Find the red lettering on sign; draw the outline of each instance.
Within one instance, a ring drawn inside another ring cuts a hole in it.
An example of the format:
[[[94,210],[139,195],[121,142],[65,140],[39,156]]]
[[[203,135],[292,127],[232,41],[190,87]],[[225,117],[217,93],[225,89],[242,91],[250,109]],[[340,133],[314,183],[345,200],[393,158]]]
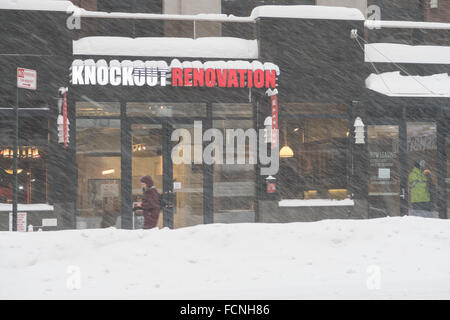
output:
[[[218,86],[221,87],[226,87],[227,77],[228,70],[217,69],[217,78]]]
[[[183,86],[182,71],[182,69],[180,68],[172,68],[172,86],[175,87],[179,86]]]
[[[199,87],[204,87],[204,69],[200,69],[196,68],[194,69],[193,70],[193,85],[194,87],[201,86]]]
[[[192,85],[192,68],[185,68],[183,69],[184,73],[184,86],[189,87],[193,86]]]
[[[235,69],[231,69],[228,74],[228,87],[238,87],[237,71]]]
[[[274,70],[266,70],[265,73],[265,87],[268,88],[275,88],[276,86],[276,71]]]
[[[257,88],[262,88],[264,85],[264,74],[262,70],[256,70],[254,73],[254,86]]]
[[[214,87],[216,82],[216,77],[215,70],[211,68],[208,68],[205,72],[205,83],[207,87]]]
[[[246,87],[245,86],[245,77],[247,70],[243,70],[241,69],[237,71],[239,74],[239,86],[242,88]]]
[[[247,75],[247,84],[248,88],[252,88],[253,86],[253,72],[252,70],[248,70]]]

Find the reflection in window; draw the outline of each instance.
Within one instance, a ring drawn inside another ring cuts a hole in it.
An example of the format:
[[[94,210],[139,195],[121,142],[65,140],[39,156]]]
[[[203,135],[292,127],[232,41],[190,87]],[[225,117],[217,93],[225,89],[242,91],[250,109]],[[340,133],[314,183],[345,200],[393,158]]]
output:
[[[303,119],[299,120],[280,120],[280,167],[278,175],[279,179],[279,191],[283,199],[310,199],[321,198],[342,199],[347,197],[347,186],[348,174],[347,170],[348,156],[348,121],[344,119]]]
[[[120,116],[120,102],[107,102],[85,101],[81,101],[76,103],[76,114],[78,118],[83,116],[90,117],[95,117]]]
[[[253,117],[253,105],[251,104],[225,104],[219,103],[221,104],[212,104],[212,114],[213,118],[218,117],[231,117],[235,118],[240,117],[245,117],[249,118]]]
[[[127,116],[132,117],[140,116],[153,117],[206,117],[206,104],[192,103],[168,103],[160,102],[162,103],[142,102],[128,102],[127,105]]]
[[[100,119],[77,119],[77,154],[78,176],[78,205],[77,228],[99,228],[104,227],[119,226],[121,201],[121,159],[120,154],[121,150],[120,139],[120,120]],[[115,153],[118,155],[104,155],[108,153]]]

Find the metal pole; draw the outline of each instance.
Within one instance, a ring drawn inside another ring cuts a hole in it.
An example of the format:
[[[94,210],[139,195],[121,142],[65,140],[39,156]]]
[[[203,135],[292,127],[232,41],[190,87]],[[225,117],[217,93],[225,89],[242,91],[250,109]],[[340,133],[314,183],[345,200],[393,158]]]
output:
[[[15,117],[15,132],[13,148],[13,205],[12,229],[12,231],[17,231],[17,205],[18,199],[17,195],[18,179],[17,173],[18,163],[18,131],[19,123],[18,119],[19,97],[19,89],[17,86],[16,90],[16,94]]]

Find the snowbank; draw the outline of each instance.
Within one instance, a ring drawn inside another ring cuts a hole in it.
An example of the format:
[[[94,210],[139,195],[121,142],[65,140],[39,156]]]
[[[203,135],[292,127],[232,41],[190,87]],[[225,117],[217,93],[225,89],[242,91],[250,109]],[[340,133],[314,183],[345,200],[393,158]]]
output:
[[[110,229],[23,233],[0,232],[0,299],[30,298],[47,299],[117,298],[158,299],[290,299],[313,298],[337,299],[348,298],[450,299],[450,221],[412,217],[396,217],[371,220],[329,220],[311,223],[271,224],[211,224],[175,230],[139,230],[131,231]]]
[[[450,47],[446,46],[414,46],[401,44],[387,43],[373,43],[365,45],[365,62],[390,63],[409,63],[432,64],[450,64]]]
[[[431,75],[431,76],[402,76],[398,70],[394,72],[388,72],[379,74],[372,74],[366,79],[365,83],[367,88],[374,91],[390,96],[417,97],[450,97],[450,78],[447,73]]]
[[[257,40],[250,40],[228,37],[207,37],[194,39],[186,38],[145,37],[141,38],[115,37],[107,37],[98,36],[94,37],[88,37],[73,41],[73,55],[101,55],[134,56],[173,57],[199,57],[212,58],[243,59],[254,59],[258,58],[258,49]]]

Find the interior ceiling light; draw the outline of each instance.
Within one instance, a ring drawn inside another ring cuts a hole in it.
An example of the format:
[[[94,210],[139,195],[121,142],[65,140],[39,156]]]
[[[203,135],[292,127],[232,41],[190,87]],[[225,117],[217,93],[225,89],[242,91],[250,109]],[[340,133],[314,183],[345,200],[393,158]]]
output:
[[[287,125],[285,122],[284,131],[284,145],[281,149],[279,153],[279,156],[282,158],[289,158],[294,156],[294,152],[293,151],[287,144],[287,138],[286,134],[287,130]]]

